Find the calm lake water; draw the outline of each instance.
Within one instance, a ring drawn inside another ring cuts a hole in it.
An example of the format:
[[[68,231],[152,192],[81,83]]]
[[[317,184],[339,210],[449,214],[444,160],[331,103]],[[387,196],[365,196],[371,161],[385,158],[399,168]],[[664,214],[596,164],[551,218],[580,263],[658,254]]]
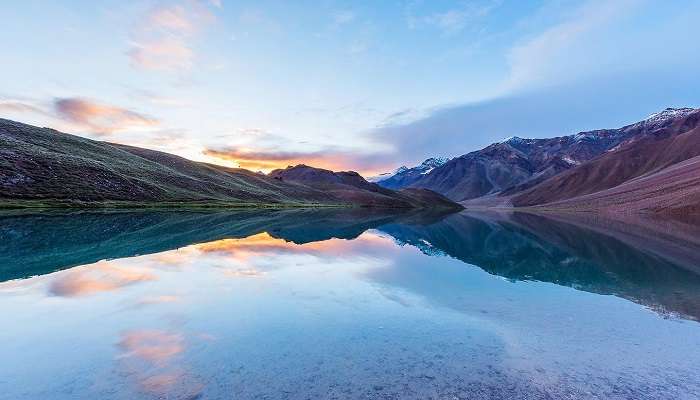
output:
[[[700,395],[700,252],[694,243],[696,229],[683,224],[661,222],[630,224],[518,214],[382,214],[349,210],[289,211],[60,213],[0,215],[0,399],[591,399],[699,399]]]

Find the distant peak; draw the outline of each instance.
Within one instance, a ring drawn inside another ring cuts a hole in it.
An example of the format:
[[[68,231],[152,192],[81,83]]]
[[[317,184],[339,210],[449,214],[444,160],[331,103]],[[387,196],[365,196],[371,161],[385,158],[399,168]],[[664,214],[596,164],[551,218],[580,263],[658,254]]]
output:
[[[648,116],[644,121],[650,122],[654,122],[666,120],[666,119],[682,117],[691,113],[696,109],[687,107],[679,108],[673,108],[669,107],[659,112],[654,113]]]
[[[449,159],[444,157],[432,157],[423,161],[420,166],[423,167],[430,167],[434,168],[442,165],[446,163]]]
[[[513,144],[522,143],[526,141],[527,139],[516,136],[511,136],[499,142],[500,143],[504,143]]]

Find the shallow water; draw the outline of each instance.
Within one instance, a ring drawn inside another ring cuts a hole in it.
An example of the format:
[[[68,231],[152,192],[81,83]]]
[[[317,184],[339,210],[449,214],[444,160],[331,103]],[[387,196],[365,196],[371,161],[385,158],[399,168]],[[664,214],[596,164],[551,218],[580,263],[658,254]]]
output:
[[[648,229],[613,230],[613,224],[520,214],[506,215],[467,214],[435,215],[293,210],[231,212],[139,212],[8,215],[0,217],[0,310],[4,320],[0,332],[0,399],[212,399],[227,398],[250,399],[564,399],[694,399],[700,397],[700,276],[699,251],[671,234],[682,229],[667,224],[655,235]]]

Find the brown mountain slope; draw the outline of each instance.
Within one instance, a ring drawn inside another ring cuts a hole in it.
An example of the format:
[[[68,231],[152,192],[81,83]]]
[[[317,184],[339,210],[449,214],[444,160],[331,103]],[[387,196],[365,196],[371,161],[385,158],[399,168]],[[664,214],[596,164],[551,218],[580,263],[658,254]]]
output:
[[[616,213],[632,213],[645,212],[678,215],[682,216],[694,214],[700,214],[700,155],[675,164],[660,171],[630,180],[613,188],[586,195],[547,204],[543,206],[549,209],[573,210],[584,211],[603,210]]]
[[[529,139],[514,137],[453,159],[423,175],[408,186],[431,189],[457,201],[465,201],[493,195],[510,196],[526,190],[564,171],[572,169],[631,139],[672,125],[674,121],[694,111],[690,108],[677,109],[669,108],[653,115],[642,121],[616,129],[606,129],[583,132],[572,135],[542,139]]]
[[[290,182],[306,186],[329,194],[345,202],[358,203],[379,207],[399,207],[442,208],[461,209],[462,207],[443,196],[430,190],[422,189],[407,189],[396,191],[382,187],[374,183],[370,183],[357,173],[352,171],[335,172],[328,170],[302,165],[297,165],[283,169],[273,170],[269,176],[283,182]]]
[[[633,137],[613,149],[594,159],[575,168],[555,176],[512,198],[513,206],[532,206],[558,202],[610,189],[636,178],[653,174],[673,165],[691,158],[700,154],[700,109],[675,121],[669,126]],[[649,188],[648,196],[653,196],[655,192]],[[658,176],[652,181],[661,185]],[[666,185],[670,191],[670,182]],[[663,175],[668,178],[672,175]]]

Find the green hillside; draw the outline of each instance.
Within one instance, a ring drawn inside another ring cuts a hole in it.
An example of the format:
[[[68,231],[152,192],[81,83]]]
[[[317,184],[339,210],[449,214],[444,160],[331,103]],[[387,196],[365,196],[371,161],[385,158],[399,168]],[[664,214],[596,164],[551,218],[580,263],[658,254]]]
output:
[[[253,172],[197,162],[166,153],[87,139],[46,128],[40,128],[0,118],[0,198],[5,205],[48,203],[52,204],[93,203],[99,202],[116,205],[126,202],[155,203],[195,203],[242,205],[257,204],[298,205],[331,204],[337,203],[334,198],[320,191],[304,186],[281,182]]]

